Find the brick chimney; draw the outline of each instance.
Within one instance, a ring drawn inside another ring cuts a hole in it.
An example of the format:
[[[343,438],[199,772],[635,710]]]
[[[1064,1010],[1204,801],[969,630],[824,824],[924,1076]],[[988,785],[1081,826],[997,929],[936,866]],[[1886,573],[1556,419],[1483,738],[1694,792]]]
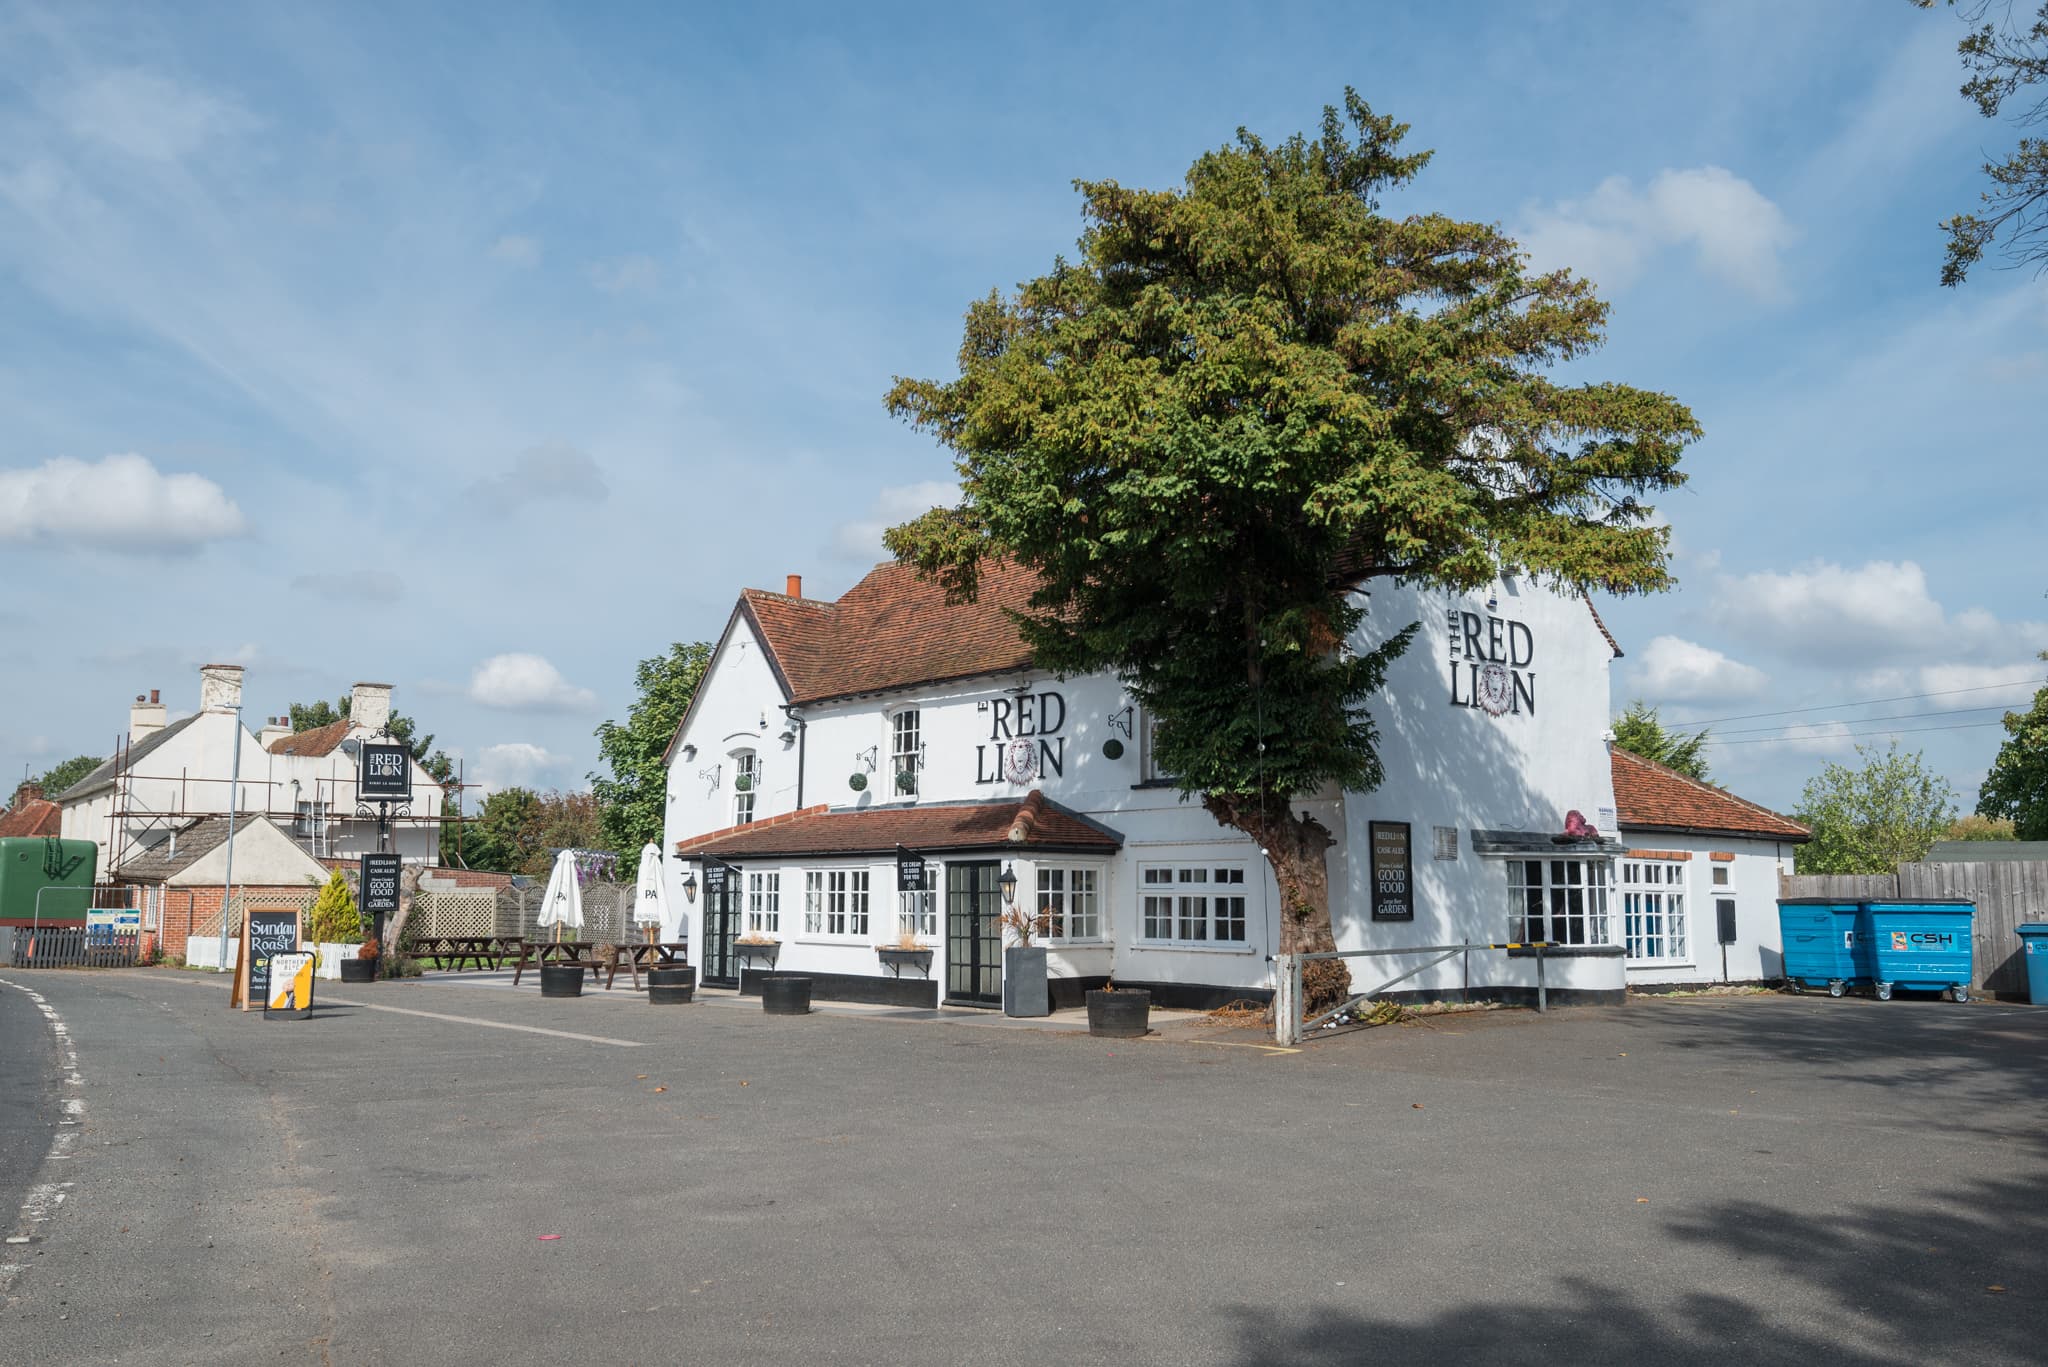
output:
[[[350,722],[373,731],[382,731],[387,725],[391,715],[392,684],[359,682],[353,685],[351,692]]]
[[[45,798],[45,792],[40,784],[32,780],[25,780],[17,787],[10,809],[18,811],[28,803]]]
[[[786,596],[793,598],[802,598],[802,579],[800,574],[788,574],[786,578]]]
[[[244,667],[233,664],[208,664],[201,667],[201,693],[200,704],[203,711],[233,713],[240,708]]]
[[[129,740],[131,745],[164,728],[167,718],[167,708],[160,700],[160,690],[153,689],[146,695],[138,694],[131,708]]]
[[[258,735],[258,741],[261,748],[269,750],[274,743],[292,733],[288,716],[266,717],[264,726]]]

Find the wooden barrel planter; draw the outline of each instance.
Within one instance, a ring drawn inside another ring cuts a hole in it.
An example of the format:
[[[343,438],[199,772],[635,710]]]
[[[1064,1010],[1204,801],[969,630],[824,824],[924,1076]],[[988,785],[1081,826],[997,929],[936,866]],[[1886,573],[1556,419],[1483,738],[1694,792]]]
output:
[[[648,999],[651,1005],[684,1004],[693,1001],[697,970],[692,966],[654,967],[648,971]]]
[[[540,969],[541,995],[545,998],[581,997],[585,968],[579,964],[543,964]]]
[[[1098,1037],[1131,1038],[1144,1036],[1149,1030],[1149,991],[1137,989],[1091,990],[1086,995],[1089,1033]]]
[[[762,982],[762,999],[765,1013],[779,1015],[802,1015],[811,1011],[812,978],[799,976],[765,978]]]
[[[378,959],[365,959],[352,955],[339,960],[339,981],[348,984],[360,984],[374,982],[377,975]]]

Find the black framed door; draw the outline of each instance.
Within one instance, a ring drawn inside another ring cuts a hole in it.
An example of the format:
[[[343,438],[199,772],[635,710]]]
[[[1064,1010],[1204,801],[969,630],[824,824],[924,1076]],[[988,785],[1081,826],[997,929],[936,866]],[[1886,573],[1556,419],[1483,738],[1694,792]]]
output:
[[[963,1004],[1001,1006],[1001,901],[999,860],[946,864],[946,1001]]]
[[[728,874],[715,879],[707,875],[703,924],[704,943],[700,979],[704,984],[729,987],[738,987],[737,963],[734,944],[739,932],[740,908],[739,877]]]

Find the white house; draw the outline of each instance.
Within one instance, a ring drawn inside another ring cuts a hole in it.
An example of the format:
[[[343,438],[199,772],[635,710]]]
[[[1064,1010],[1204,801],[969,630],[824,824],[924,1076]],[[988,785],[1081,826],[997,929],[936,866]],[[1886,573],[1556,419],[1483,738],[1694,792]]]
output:
[[[812,975],[819,995],[986,1004],[999,999],[1001,957],[994,920],[1007,871],[1018,903],[1052,912],[1051,960],[1056,1001],[1113,977],[1171,1005],[1265,997],[1272,989],[1278,889],[1252,840],[1214,821],[1150,764],[1147,721],[1115,677],[1060,679],[1034,667],[1003,609],[1022,605],[1031,583],[1013,566],[985,575],[979,603],[955,606],[905,566],[882,564],[835,603],[803,598],[794,576],[785,594],[744,590],[668,754],[667,835],[676,894],[700,895],[691,948],[706,982],[735,983],[748,965]],[[1607,744],[1609,667],[1618,650],[1588,602],[1505,577],[1480,593],[1454,594],[1376,578],[1363,581],[1359,648],[1416,621],[1421,627],[1374,704],[1387,780],[1373,793],[1326,792],[1303,802],[1338,838],[1330,854],[1333,924],[1341,949],[1404,949],[1437,944],[1551,941],[1545,982],[1566,1000],[1617,998],[1631,980],[1614,781]],[[1534,991],[1536,964],[1514,950],[1472,956],[1474,991],[1513,996]],[[929,982],[879,952],[904,938],[933,947]],[[1415,967],[1417,958],[1353,959],[1360,990]],[[1406,981],[1401,989],[1433,995],[1462,985],[1455,961]],[[898,892],[898,854],[929,869],[931,891]],[[1601,832],[1589,840],[1563,836],[1572,811]],[[1743,922],[1753,938],[1768,917]]]
[[[243,667],[214,663],[201,667],[200,710],[172,722],[158,690],[136,697],[126,733],[113,756],[57,797],[63,836],[96,842],[102,878],[112,879],[125,865],[204,817],[228,812],[231,798],[238,812],[268,815],[315,857],[350,857],[378,849],[377,807],[357,792],[356,757],[360,746],[380,732],[389,718],[392,688],[384,684],[355,684],[348,720],[294,735],[282,719],[270,718],[260,733],[252,732],[240,719]],[[437,863],[442,788],[423,768],[408,759],[412,783],[409,807],[393,808],[389,848],[409,862]]]

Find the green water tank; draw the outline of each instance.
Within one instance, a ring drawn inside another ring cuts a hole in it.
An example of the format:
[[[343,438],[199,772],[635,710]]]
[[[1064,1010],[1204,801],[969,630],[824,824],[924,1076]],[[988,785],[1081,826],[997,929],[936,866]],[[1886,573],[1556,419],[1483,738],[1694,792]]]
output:
[[[31,924],[36,920],[39,893],[41,922],[84,923],[95,879],[97,848],[93,841],[37,837],[0,838],[0,924]]]

